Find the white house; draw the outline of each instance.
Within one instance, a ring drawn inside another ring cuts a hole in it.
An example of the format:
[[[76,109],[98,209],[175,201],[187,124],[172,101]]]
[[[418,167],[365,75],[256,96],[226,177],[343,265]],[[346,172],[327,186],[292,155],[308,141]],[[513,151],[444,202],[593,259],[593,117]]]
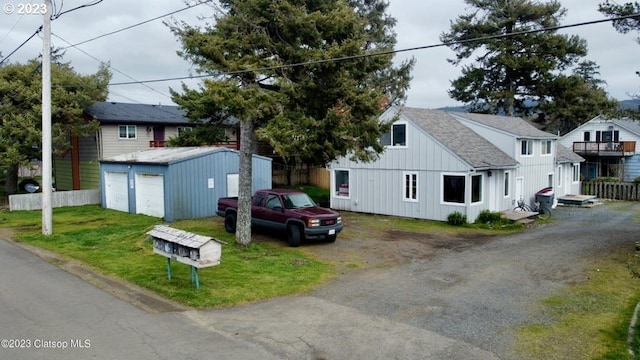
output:
[[[534,200],[536,192],[546,187],[553,186],[556,167],[557,136],[539,130],[520,118],[439,111],[413,108],[400,108],[391,107],[381,117],[381,121],[393,121],[391,132],[380,140],[387,146],[377,161],[369,163],[355,162],[346,157],[339,158],[331,164],[331,207],[340,210],[438,220],[445,221],[450,213],[457,211],[466,215],[473,222],[482,210],[500,211],[512,209],[517,199],[521,198],[530,203]]]
[[[632,181],[640,176],[640,148],[636,147],[636,143],[640,140],[640,122],[628,119],[608,119],[601,116],[597,116],[563,136],[559,142],[587,160],[581,170],[582,179],[588,180],[599,177],[617,177],[625,181]]]

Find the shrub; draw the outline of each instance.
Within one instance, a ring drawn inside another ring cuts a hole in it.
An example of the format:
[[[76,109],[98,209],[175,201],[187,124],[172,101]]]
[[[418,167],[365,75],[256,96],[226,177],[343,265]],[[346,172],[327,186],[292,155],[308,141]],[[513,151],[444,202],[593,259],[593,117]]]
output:
[[[502,217],[500,213],[498,212],[491,212],[490,210],[486,209],[481,211],[477,218],[476,217],[475,223],[480,224],[487,224],[498,223],[502,222]]]
[[[463,225],[467,223],[467,217],[461,213],[457,211],[456,212],[449,214],[447,220],[448,224],[455,226],[458,226]]]

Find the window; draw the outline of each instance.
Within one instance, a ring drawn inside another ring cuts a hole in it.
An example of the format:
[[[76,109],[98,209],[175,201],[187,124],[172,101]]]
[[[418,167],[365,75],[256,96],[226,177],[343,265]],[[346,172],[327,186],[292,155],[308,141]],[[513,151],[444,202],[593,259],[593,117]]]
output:
[[[465,203],[465,176],[451,175],[443,175],[443,201],[451,203]]]
[[[509,197],[510,193],[510,174],[509,172],[505,172],[504,177],[504,195],[505,197]]]
[[[474,203],[482,202],[482,175],[473,175],[471,178],[471,202]]]
[[[178,136],[180,136],[186,132],[186,131],[190,131],[194,128],[190,127],[178,126],[180,127],[177,127]]]
[[[349,170],[334,170],[335,189],[334,187],[335,196],[342,197],[349,197]]]
[[[136,137],[136,126],[134,125],[119,125],[119,139],[135,139]]]
[[[404,175],[404,188],[403,199],[406,201],[417,201],[418,175],[417,173],[413,173],[406,172]]]
[[[557,186],[558,188],[562,187],[562,168],[563,170],[562,166],[558,166],[557,169]]]
[[[583,134],[583,139],[585,142],[589,142],[590,140],[590,133],[589,131],[585,131]]]
[[[544,155],[550,155],[551,153],[551,140],[543,140],[541,143],[541,154]]]
[[[532,140],[522,140],[521,143],[521,155],[525,156],[529,156],[532,155]]]
[[[282,204],[278,196],[273,194],[269,194],[267,197],[266,205],[265,205],[267,208],[274,209],[277,207],[278,207],[282,208]]]
[[[395,147],[402,147],[406,146],[406,124],[403,123],[399,124],[393,124],[391,127],[391,132],[383,134],[380,140],[381,144],[383,145]]]
[[[580,165],[578,164],[574,164],[573,167],[573,174],[572,179],[574,183],[580,181]]]

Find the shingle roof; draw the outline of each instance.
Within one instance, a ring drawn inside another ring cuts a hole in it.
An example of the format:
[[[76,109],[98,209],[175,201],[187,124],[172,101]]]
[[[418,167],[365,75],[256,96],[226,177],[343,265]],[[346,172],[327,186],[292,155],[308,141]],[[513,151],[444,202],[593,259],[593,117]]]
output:
[[[480,114],[472,113],[452,112],[451,114],[454,116],[471,121],[496,129],[506,132],[520,138],[547,139],[553,139],[558,138],[557,136],[538,129],[521,118],[496,115]]]
[[[130,103],[104,102],[96,102],[84,111],[89,115],[93,116],[102,123],[120,123],[124,122],[139,123],[190,124],[185,111],[177,106],[165,105],[134,104]]]
[[[484,138],[466,126],[461,123],[447,112],[438,110],[430,110],[406,107],[399,110],[402,116],[413,122],[424,130],[460,158],[476,169],[514,167],[518,165],[518,162]]]
[[[568,148],[564,146],[557,142],[557,163],[571,163],[582,162],[586,160]]]
[[[635,133],[636,134],[640,136],[640,121],[635,120],[631,119],[616,119],[612,120],[612,122],[621,127]]]

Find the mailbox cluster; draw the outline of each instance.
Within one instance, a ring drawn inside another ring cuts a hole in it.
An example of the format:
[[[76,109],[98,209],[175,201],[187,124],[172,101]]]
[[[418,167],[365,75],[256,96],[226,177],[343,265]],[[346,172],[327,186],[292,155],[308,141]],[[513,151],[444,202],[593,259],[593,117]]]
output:
[[[182,263],[189,265],[191,270],[191,282],[196,284],[196,289],[199,289],[199,282],[198,269],[200,268],[219,265],[221,256],[221,242],[213,238],[195,234],[163,225],[157,225],[150,231],[146,233],[153,238],[153,252],[167,257],[167,271],[168,279],[171,280],[171,260],[175,260]]]
[[[153,229],[147,233],[153,238],[153,248],[154,252],[179,262],[199,268],[218,265],[220,263],[221,251],[221,243],[213,238],[195,234],[163,225],[156,225]]]

